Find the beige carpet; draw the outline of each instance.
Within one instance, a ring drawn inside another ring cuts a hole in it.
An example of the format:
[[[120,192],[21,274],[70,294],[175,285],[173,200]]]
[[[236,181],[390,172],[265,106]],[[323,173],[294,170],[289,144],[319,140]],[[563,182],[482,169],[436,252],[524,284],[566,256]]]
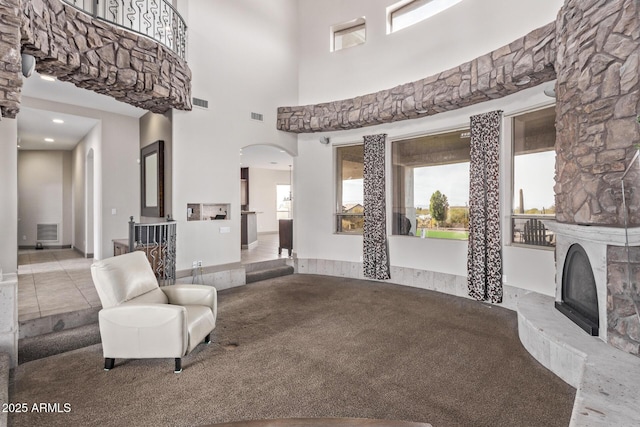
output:
[[[10,423],[15,426],[187,426],[255,419],[278,418],[346,417],[400,420],[430,423],[434,426],[568,426],[575,390],[538,364],[519,344],[515,312],[464,299],[413,288],[350,279],[308,275],[292,275],[220,292],[218,324],[213,345],[201,346],[183,360],[184,372],[173,374],[173,359],[116,360],[116,369],[104,373],[100,344],[24,364],[15,369],[10,387],[11,402],[40,403],[69,403],[71,412],[11,414]]]

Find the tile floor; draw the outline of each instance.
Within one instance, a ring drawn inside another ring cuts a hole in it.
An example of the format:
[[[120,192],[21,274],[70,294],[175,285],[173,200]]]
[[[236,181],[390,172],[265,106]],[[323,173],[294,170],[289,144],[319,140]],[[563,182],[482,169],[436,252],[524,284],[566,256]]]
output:
[[[100,306],[100,301],[92,281],[90,271],[90,266],[93,260],[84,258],[77,252],[71,249],[45,249],[43,250],[20,250],[18,257],[18,305],[19,321],[26,321],[56,314],[71,312]],[[245,264],[272,260],[280,258],[287,258],[288,250],[283,250],[282,256],[278,256],[278,247],[279,241],[277,233],[258,234],[258,245],[250,249],[241,250],[241,263]]]
[[[93,260],[84,258],[78,253],[71,249],[46,249],[42,250],[20,250],[18,257],[18,305],[19,321],[23,321],[61,313],[76,311],[100,306],[100,302],[91,278],[90,267]]]
[[[258,245],[249,249],[241,249],[241,264],[253,263],[278,259],[287,259],[288,255],[288,249],[282,249],[282,255],[278,256],[279,237],[279,233],[266,233],[262,234],[258,234]]]

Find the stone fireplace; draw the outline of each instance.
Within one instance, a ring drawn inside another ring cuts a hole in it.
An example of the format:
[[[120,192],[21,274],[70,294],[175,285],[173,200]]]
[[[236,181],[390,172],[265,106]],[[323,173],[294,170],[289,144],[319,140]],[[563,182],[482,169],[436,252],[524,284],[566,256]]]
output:
[[[640,113],[640,3],[633,0],[590,1],[566,0],[558,15],[556,26],[557,57],[555,63],[557,76],[556,91],[556,223],[548,225],[556,233],[556,301],[562,301],[562,283],[568,251],[572,245],[580,245],[589,260],[596,286],[599,337],[613,346],[640,357],[640,184],[640,167],[628,168],[635,158],[640,135],[637,119]],[[626,191],[620,186],[623,178]]]
[[[579,245],[587,256],[595,282],[598,312],[598,335],[600,339],[620,349],[636,355],[640,355],[640,317],[636,308],[640,303],[640,295],[638,287],[640,280],[640,228],[629,229],[626,233],[624,228],[581,225],[561,223],[549,223],[548,227],[556,233],[556,302],[563,301],[562,287],[567,265],[567,257],[572,246]],[[627,240],[629,253],[627,257]]]

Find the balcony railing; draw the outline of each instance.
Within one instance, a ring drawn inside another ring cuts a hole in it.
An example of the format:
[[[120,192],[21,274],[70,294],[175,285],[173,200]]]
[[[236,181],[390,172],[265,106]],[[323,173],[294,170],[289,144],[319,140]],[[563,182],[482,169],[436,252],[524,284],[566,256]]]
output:
[[[86,12],[94,17],[149,37],[165,45],[183,59],[186,59],[186,50],[187,28],[182,17],[167,0],[62,0],[76,8]]]

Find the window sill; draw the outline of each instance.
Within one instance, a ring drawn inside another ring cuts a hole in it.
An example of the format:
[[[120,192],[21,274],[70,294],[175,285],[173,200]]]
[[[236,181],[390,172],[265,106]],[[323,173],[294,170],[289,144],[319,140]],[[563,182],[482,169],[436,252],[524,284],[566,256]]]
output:
[[[555,249],[555,246],[530,245],[529,244],[517,243],[511,243],[504,246],[508,246],[520,248],[539,250],[552,251],[556,250]]]

